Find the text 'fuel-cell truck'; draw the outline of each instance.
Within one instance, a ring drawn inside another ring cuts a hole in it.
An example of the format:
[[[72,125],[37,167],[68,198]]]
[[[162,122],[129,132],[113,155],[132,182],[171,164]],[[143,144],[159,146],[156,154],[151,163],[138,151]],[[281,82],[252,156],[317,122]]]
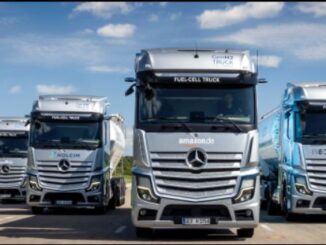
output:
[[[293,84],[289,83],[286,89],[280,106],[276,109],[264,116],[259,124],[260,136],[259,150],[260,158],[260,164],[262,172],[262,198],[267,201],[268,212],[271,214],[283,211],[287,219],[291,220],[301,214],[326,214],[326,101],[326,84]]]
[[[28,142],[29,126],[26,125],[28,118],[1,117],[0,120],[0,200],[16,200],[25,201],[26,191],[26,178],[27,158]]]
[[[119,162],[125,147],[125,137],[123,129],[123,118],[118,115],[108,115],[106,111],[108,104],[105,97],[85,96],[49,96],[42,96],[34,103],[30,121],[30,142],[28,162],[28,173],[29,179],[27,197],[27,203],[31,206],[34,213],[41,213],[44,208],[69,207],[92,207],[102,214],[108,206],[112,208],[123,204],[125,197],[125,185],[123,177],[112,177],[113,173]]]
[[[125,94],[131,94],[136,87],[136,97],[134,140],[134,161],[132,187],[132,220],[138,236],[149,236],[153,229],[178,229],[197,228],[201,229],[236,228],[240,237],[251,237],[259,220],[259,199],[258,139],[257,126],[256,95],[257,73],[248,51],[227,50],[155,49],[143,50],[136,55],[135,67],[136,79],[126,78],[126,82],[134,82]]]

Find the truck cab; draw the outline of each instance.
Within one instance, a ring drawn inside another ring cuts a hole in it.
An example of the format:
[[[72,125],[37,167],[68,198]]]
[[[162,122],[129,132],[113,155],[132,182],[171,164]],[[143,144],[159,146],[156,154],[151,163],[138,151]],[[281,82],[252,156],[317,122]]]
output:
[[[126,93],[128,96],[136,87],[135,106],[134,147],[133,151],[134,161],[132,187],[132,220],[138,236],[147,236],[155,229],[200,229],[237,228],[239,237],[251,237],[259,220],[259,190],[258,145],[256,94],[257,75],[248,51],[205,49],[201,50],[181,49],[147,49],[136,55],[135,67],[136,79],[125,79],[133,83]]]
[[[26,191],[26,178],[27,158],[28,142],[29,126],[25,125],[29,118],[9,117],[2,117],[0,120],[0,201],[13,200],[25,201]]]
[[[105,212],[108,206],[113,207],[124,204],[125,186],[123,177],[113,178],[112,175],[122,156],[125,145],[125,136],[123,130],[123,117],[107,114],[108,103],[106,97],[86,96],[49,96],[40,96],[33,106],[30,123],[30,143],[28,159],[28,184],[27,203],[31,206],[33,213],[42,213],[44,208],[50,208],[71,207],[75,208],[86,207],[94,208],[101,213]]]
[[[283,96],[281,106],[272,113],[263,117],[263,119],[260,123],[260,164],[262,168],[265,189],[264,192],[267,200],[273,203],[269,204],[271,214],[278,205],[289,220],[293,220],[300,214],[326,214],[326,128],[325,124],[326,116],[326,84],[297,84],[289,83]]]

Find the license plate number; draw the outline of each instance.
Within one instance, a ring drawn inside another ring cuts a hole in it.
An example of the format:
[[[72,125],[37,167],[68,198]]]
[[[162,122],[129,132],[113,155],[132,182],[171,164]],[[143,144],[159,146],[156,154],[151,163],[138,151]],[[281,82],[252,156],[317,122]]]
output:
[[[56,203],[58,205],[72,205],[72,201],[68,200],[57,200]]]
[[[210,218],[182,218],[182,224],[187,225],[207,225],[211,224]]]
[[[0,198],[10,198],[12,196],[9,194],[2,194],[1,193]]]

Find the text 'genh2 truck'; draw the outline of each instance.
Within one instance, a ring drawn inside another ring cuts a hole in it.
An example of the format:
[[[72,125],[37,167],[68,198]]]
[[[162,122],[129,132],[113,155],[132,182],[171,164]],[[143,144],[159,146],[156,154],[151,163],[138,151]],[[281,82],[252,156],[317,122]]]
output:
[[[34,213],[42,213],[45,208],[72,207],[93,207],[100,213],[104,213],[108,206],[112,208],[123,204],[125,197],[125,183],[123,177],[113,177],[112,175],[118,164],[125,148],[125,138],[123,130],[123,118],[118,115],[106,115],[108,104],[105,97],[85,96],[42,96],[34,103],[30,121],[30,143],[28,161],[28,183],[27,202]]]
[[[126,92],[127,96],[136,89],[136,97],[134,140],[134,161],[132,187],[132,220],[138,236],[149,236],[154,229],[194,229],[237,228],[238,237],[251,237],[259,221],[259,182],[256,95],[257,73],[248,51],[223,50],[151,49],[141,51],[136,57],[135,66],[136,78],[126,78],[126,82],[134,82]]]
[[[26,191],[26,178],[27,158],[28,142],[29,126],[25,125],[29,118],[21,118],[8,117],[4,118],[0,118],[0,201],[11,200],[25,201]]]
[[[269,214],[276,214],[282,211],[288,220],[294,220],[299,214],[326,214],[326,126],[325,122],[326,118],[326,84],[293,84],[289,83],[286,89],[280,106],[276,109],[264,116],[259,124],[260,136],[259,150],[260,158],[260,164],[262,172],[262,199],[266,201]]]

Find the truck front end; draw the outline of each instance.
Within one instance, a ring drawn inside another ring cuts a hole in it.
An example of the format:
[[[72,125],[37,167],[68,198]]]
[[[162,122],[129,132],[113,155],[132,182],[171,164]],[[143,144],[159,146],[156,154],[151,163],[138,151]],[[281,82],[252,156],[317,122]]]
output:
[[[326,214],[326,127],[325,123],[326,117],[326,90],[325,85],[319,84],[307,84],[294,87],[292,92],[294,100],[293,103],[288,103],[288,111],[285,115],[285,121],[289,122],[288,134],[285,130],[283,135],[285,143],[284,148],[284,176],[282,180],[289,184],[287,191],[282,190],[281,201],[283,208],[288,215],[303,214]]]
[[[109,181],[110,177],[109,160],[107,150],[110,142],[107,140],[104,122],[104,113],[106,105],[105,98],[99,97],[87,97],[69,96],[65,97],[55,96],[40,96],[39,100],[35,103],[31,116],[30,146],[29,150],[28,167],[28,183],[27,204],[31,206],[34,213],[41,213],[44,208],[53,208],[68,207],[72,208],[85,207],[90,207],[100,209],[104,209],[107,205],[111,194]]]
[[[25,125],[27,121],[27,118],[0,118],[0,201],[9,200],[14,200],[25,201],[26,191],[26,175],[27,159],[28,137],[29,127]]]
[[[136,120],[134,134],[134,162],[132,186],[132,220],[140,237],[154,229],[213,229],[238,228],[238,236],[251,237],[259,221],[259,171],[257,166],[258,160],[258,138],[256,118],[256,73],[252,71],[252,66],[247,52],[202,51],[197,51],[197,58],[192,51],[180,50],[158,50],[143,51],[136,59]]]

